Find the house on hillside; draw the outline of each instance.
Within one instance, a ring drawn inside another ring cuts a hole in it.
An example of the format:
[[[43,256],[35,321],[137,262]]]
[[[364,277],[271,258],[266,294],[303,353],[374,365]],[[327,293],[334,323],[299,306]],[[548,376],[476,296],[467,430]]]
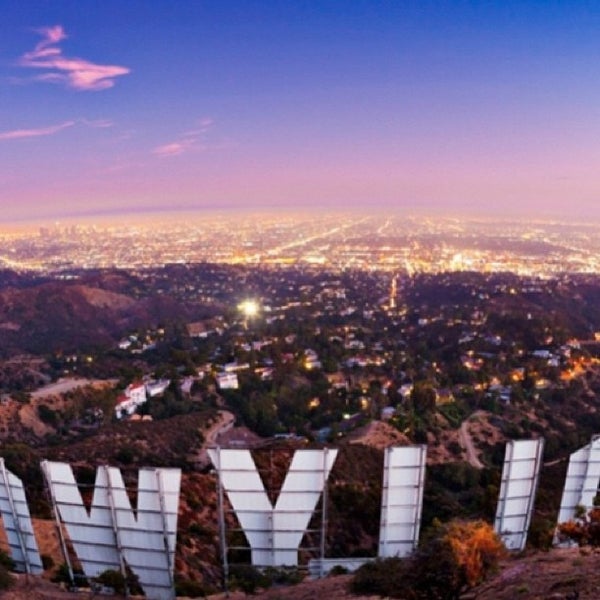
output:
[[[158,396],[164,393],[170,384],[170,379],[161,379],[154,381],[148,381],[145,385],[147,396],[151,398]]]
[[[131,415],[136,411],[137,407],[143,404],[147,401],[146,389],[144,384],[140,382],[129,385],[117,399],[115,410],[116,418],[119,419]]]
[[[237,374],[234,372],[224,372],[217,374],[216,379],[218,385],[221,390],[226,389],[239,389],[239,383]]]
[[[187,324],[187,332],[190,337],[205,338],[212,334],[219,334],[223,332],[224,324],[222,318],[217,318],[211,319],[206,319],[202,321],[193,322]]]

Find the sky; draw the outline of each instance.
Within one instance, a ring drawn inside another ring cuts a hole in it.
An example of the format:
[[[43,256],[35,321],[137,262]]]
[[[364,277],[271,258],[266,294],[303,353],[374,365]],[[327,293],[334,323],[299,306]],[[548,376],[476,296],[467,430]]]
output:
[[[600,221],[600,1],[538,1],[335,1],[121,0],[0,1],[0,222],[196,210],[351,209],[400,213],[418,211],[511,218],[553,217]]]

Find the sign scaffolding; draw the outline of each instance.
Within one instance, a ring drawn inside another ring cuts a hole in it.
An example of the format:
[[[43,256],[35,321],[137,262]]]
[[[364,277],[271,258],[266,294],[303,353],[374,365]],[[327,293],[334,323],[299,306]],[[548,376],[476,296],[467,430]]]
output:
[[[403,557],[412,553],[418,544],[424,486],[427,446],[422,445],[403,447],[389,447],[385,449],[380,531],[379,542],[379,558],[385,558],[397,556]]]
[[[511,441],[507,443],[501,482],[501,486],[495,521],[495,530],[501,537],[508,550],[524,550],[535,498],[542,459],[544,443],[543,439],[531,440]]]
[[[30,574],[40,574],[44,571],[34,533],[22,481],[5,468],[4,458],[0,458],[0,512],[8,541],[10,553],[17,570]]]
[[[227,449],[215,448],[209,450],[210,457],[217,470],[219,478],[219,498],[225,492],[250,546],[252,566],[269,567],[298,566],[298,550],[305,533],[318,533],[318,530],[307,530],[322,493],[323,495],[320,535],[321,543],[317,546],[305,549],[323,557],[326,514],[326,482],[338,452],[330,449],[296,451],[274,506],[266,491],[250,451],[245,449]],[[220,502],[220,519],[225,567],[229,566],[227,556],[231,550],[245,550],[245,547],[229,545],[225,529],[226,518],[223,502]]]
[[[175,596],[173,582],[173,571],[181,474],[179,469],[140,469],[137,491],[137,508],[134,514],[120,470],[112,467],[102,466],[97,469],[91,508],[88,514],[69,464],[45,461],[41,464],[49,487],[55,515],[60,516],[86,576],[92,579],[107,570],[118,570],[126,577],[128,568],[135,574],[147,597],[153,600],[172,600]]]
[[[594,506],[594,501],[599,491],[600,471],[600,435],[594,435],[588,445],[571,454],[564,487],[558,519],[558,524],[566,522],[575,518],[578,507],[582,507],[586,513]],[[556,538],[556,542],[561,541]]]

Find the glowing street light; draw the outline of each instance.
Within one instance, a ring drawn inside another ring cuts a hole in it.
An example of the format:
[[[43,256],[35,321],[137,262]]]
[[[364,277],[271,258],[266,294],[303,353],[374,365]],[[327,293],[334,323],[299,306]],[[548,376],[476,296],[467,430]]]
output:
[[[243,313],[246,318],[251,318],[257,315],[259,311],[259,307],[257,302],[253,300],[245,300],[238,305],[238,309]]]
[[[248,299],[241,302],[238,306],[238,310],[240,310],[244,317],[244,326],[247,330],[248,320],[252,318],[257,316],[259,312],[259,304],[254,300]]]

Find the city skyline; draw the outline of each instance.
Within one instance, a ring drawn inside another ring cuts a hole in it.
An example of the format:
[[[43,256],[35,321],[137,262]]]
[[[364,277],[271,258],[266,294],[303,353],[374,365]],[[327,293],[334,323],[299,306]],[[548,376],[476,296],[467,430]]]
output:
[[[2,101],[0,140],[2,207],[0,223],[128,214],[224,210],[234,211],[316,209],[438,212],[507,218],[517,215],[545,217],[569,216],[576,220],[599,220],[597,164],[600,152],[598,63],[600,8],[561,2],[425,3],[320,2],[308,4],[120,2],[111,1],[85,6],[71,1],[56,3],[0,1],[5,28],[0,42]]]

